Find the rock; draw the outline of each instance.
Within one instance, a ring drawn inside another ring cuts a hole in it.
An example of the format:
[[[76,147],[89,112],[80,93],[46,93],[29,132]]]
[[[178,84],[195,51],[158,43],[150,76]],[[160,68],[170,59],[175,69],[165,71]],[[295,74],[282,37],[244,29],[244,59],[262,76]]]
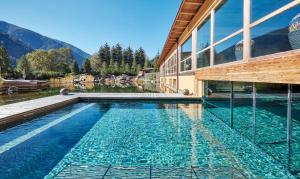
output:
[[[63,88],[60,90],[60,94],[63,95],[68,95],[69,91],[68,89],[64,88]]]
[[[189,93],[190,93],[188,89],[184,89],[183,91],[182,89],[182,94],[185,95],[189,95]]]

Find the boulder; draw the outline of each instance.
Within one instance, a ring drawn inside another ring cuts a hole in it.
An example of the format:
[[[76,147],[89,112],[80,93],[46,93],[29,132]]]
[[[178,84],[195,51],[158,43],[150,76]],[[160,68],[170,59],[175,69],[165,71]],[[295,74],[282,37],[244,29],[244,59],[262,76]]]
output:
[[[183,95],[189,95],[190,93],[188,89],[184,89],[181,91]]]
[[[60,90],[60,94],[63,95],[68,95],[69,91],[68,89],[64,88],[63,88]]]

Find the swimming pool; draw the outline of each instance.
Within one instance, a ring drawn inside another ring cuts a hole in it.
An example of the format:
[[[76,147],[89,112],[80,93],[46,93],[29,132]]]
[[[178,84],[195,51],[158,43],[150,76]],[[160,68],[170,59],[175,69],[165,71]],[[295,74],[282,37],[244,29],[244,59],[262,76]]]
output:
[[[62,178],[68,176],[75,178],[86,176],[93,178],[110,178],[126,176],[130,178],[133,176],[141,178],[165,178],[169,176],[175,176],[179,178],[205,178],[212,176],[226,178],[253,178],[260,177],[287,178],[291,176],[288,170],[280,163],[238,132],[231,128],[214,114],[212,110],[199,103],[190,102],[150,101],[129,101],[125,102],[117,101],[96,101],[92,102],[80,102],[4,131],[0,132],[0,178]]]

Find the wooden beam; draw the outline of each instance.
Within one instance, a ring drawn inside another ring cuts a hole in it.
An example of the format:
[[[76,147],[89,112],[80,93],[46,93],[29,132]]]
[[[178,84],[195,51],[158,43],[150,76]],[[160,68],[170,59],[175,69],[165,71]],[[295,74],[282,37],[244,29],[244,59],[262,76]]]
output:
[[[195,12],[193,11],[189,11],[185,10],[185,11],[180,12],[180,14],[185,15],[193,15],[191,16],[195,15]]]
[[[185,22],[189,23],[191,21],[189,20],[178,19],[175,21],[180,22]]]
[[[199,6],[203,4],[202,2],[195,2],[185,1],[187,2],[183,2],[187,5]]]

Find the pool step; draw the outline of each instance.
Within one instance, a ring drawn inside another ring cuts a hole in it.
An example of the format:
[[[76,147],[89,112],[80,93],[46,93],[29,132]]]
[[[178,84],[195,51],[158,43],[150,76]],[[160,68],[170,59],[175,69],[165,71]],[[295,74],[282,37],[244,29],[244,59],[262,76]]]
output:
[[[104,179],[142,179],[146,178],[155,179],[188,179],[211,178],[234,178],[232,179],[246,178],[241,172],[234,167],[222,167],[222,166],[210,168],[196,167],[157,167],[145,166],[141,167],[121,166],[114,166],[86,165],[69,165],[58,174],[55,178],[58,179],[72,179],[79,178],[83,179],[87,178]]]

